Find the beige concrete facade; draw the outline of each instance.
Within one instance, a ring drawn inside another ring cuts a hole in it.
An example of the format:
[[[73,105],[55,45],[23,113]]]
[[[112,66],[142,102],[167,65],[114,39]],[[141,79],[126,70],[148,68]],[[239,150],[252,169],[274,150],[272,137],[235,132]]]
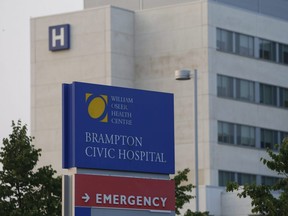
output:
[[[270,176],[276,175],[265,168],[258,160],[265,155],[264,149],[219,144],[217,122],[222,121],[288,132],[288,120],[287,109],[279,108],[217,97],[217,73],[229,76],[287,88],[288,66],[218,51],[216,44],[216,29],[220,28],[282,43],[288,44],[288,22],[282,20],[245,10],[205,0],[194,0],[180,3],[161,7],[161,1],[149,9],[137,10],[141,1],[131,4],[129,10],[112,6],[102,6],[77,12],[31,19],[31,97],[32,135],[36,137],[35,145],[43,150],[39,166],[50,164],[61,174],[62,148],[61,84],[77,81],[160,91],[174,93],[175,115],[176,171],[189,167],[191,171],[189,175],[190,180],[194,184],[194,115],[193,109],[194,92],[193,80],[183,82],[175,81],[174,71],[182,68],[198,70],[199,169],[200,197],[200,211],[208,210],[214,216],[243,215],[250,214],[249,201],[239,202],[235,195],[225,194],[225,188],[219,186],[219,170]],[[48,48],[48,27],[66,23],[71,24],[71,49],[52,53]],[[87,0],[86,4],[92,6],[92,1]],[[125,4],[130,1],[116,1]],[[193,201],[189,207],[194,207]]]

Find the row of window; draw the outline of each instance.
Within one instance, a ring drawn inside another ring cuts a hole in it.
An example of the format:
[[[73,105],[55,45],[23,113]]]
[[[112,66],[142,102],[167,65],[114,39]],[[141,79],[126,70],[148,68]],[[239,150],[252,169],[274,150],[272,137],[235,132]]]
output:
[[[244,101],[248,102],[257,103],[279,107],[288,108],[288,88],[279,87],[267,84],[241,79],[231,77],[222,75],[217,75],[217,95],[220,97],[230,98]]]
[[[258,176],[253,174],[241,173],[226,171],[219,171],[218,175],[219,179],[219,186],[225,186],[230,182],[236,182],[240,185],[250,184],[267,185],[272,185],[276,183],[280,178],[268,176]]]
[[[274,130],[266,129],[250,126],[231,123],[220,121],[218,121],[218,142],[221,143],[236,145],[251,147],[260,148],[267,148],[274,149],[276,144],[280,144],[286,136],[288,138],[288,132],[278,131]]]
[[[238,54],[244,56],[262,59],[284,64],[288,64],[288,45],[286,44],[279,43],[264,39],[247,35],[226,30],[217,28],[217,49],[221,51],[233,53]]]

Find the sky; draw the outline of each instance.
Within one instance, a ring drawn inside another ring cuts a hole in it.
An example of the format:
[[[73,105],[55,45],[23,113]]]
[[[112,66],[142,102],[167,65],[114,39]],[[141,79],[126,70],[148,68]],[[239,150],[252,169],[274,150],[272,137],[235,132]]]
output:
[[[0,101],[0,146],[1,146],[3,138],[7,138],[12,131],[11,125],[13,120],[16,121],[20,120],[30,128],[30,18],[81,10],[83,9],[83,0],[0,0]]]

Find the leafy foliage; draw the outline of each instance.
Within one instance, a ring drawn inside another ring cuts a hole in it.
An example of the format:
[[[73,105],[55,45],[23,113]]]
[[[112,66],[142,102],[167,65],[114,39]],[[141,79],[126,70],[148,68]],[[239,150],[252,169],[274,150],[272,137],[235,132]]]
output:
[[[281,147],[278,146],[279,152],[275,152],[271,149],[267,149],[267,152],[271,160],[261,158],[261,161],[271,170],[276,171],[281,178],[273,185],[258,185],[254,184],[250,185],[245,185],[242,189],[237,183],[233,182],[228,184],[226,190],[227,191],[242,190],[237,195],[241,198],[250,197],[252,200],[252,213],[259,213],[262,215],[276,216],[283,215],[287,215],[288,209],[288,147],[288,138],[283,140]],[[274,196],[278,192],[280,196]]]
[[[185,216],[209,216],[209,212],[192,212],[189,208],[184,215]]]
[[[39,159],[41,150],[36,148],[32,144],[33,138],[27,135],[27,126],[18,121],[16,125],[13,120],[12,125],[13,130],[9,137],[3,139],[3,146],[0,152],[0,162],[3,166],[3,169],[0,173],[0,215],[3,216],[54,216],[61,215],[61,178],[59,177],[54,178],[56,171],[50,166],[45,166],[34,171],[36,165]]]
[[[187,168],[182,171],[178,171],[174,178],[175,184],[175,194],[176,198],[175,205],[175,211],[177,215],[180,215],[180,209],[182,209],[185,203],[189,203],[191,198],[192,199],[196,197],[193,196],[186,193],[188,192],[192,192],[192,189],[196,187],[191,184],[183,185],[183,181],[185,182],[189,181],[188,180],[187,174],[191,171]]]
[[[184,205],[185,204],[190,202],[190,200],[195,198],[196,197],[188,194],[186,193],[191,192],[192,192],[192,189],[196,187],[191,184],[185,184],[183,183],[188,181],[188,177],[187,174],[191,171],[187,168],[182,171],[178,171],[177,173],[178,174],[174,176],[175,186],[175,194],[176,198],[175,205],[175,211],[177,215],[180,215],[180,209],[182,209]],[[193,212],[189,209],[185,212],[184,216],[207,216],[209,215],[208,212],[203,212],[205,213],[199,212]]]

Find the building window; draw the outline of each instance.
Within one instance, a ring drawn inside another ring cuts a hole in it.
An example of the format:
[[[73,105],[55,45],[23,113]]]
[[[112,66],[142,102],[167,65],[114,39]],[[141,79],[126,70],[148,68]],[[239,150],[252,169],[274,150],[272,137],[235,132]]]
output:
[[[280,132],[280,142],[282,143],[286,137],[288,140],[288,132]]]
[[[260,84],[260,103],[270,105],[276,106],[277,104],[277,88],[275,86],[264,84]]]
[[[237,177],[238,183],[239,185],[252,184],[256,184],[256,175],[249,174],[239,173],[238,173]]]
[[[237,125],[237,144],[240,145],[255,147],[255,128],[253,127],[241,125]]]
[[[233,78],[227,76],[219,75],[217,77],[217,86],[218,96],[224,97],[233,98]]]
[[[259,148],[269,148],[275,150],[277,148],[276,144],[281,144],[286,137],[288,139],[288,131],[279,131],[268,129],[259,128],[260,134],[256,135],[256,127],[250,126],[231,123],[220,121],[218,121],[218,143],[232,144],[239,145],[246,147],[251,147],[256,148],[256,146]]]
[[[239,173],[227,171],[218,170],[218,178],[219,186],[228,186],[226,185],[230,182],[234,182],[236,181],[239,185],[252,184],[257,184],[257,175],[244,173]],[[261,184],[264,185],[271,186],[277,183],[282,178],[270,176],[259,176],[261,180]]]
[[[259,40],[259,58],[262,59],[274,61],[276,61],[276,43],[268,40],[260,39]]]
[[[226,52],[230,53],[234,53],[243,56],[251,57],[255,57],[255,51],[258,52],[259,59],[269,60],[270,61],[277,62],[288,65],[288,44],[286,44],[275,42],[269,40],[263,39],[257,37],[222,29],[218,28],[216,29],[217,35],[217,50]],[[257,40],[257,45],[256,43]]]
[[[237,99],[246,101],[253,102],[255,101],[255,84],[254,82],[240,79],[237,79],[236,82],[236,97]]]
[[[218,124],[218,142],[225,143],[234,144],[234,125],[230,123],[222,122],[219,121]]]
[[[219,171],[219,176],[218,174],[219,180],[219,186],[225,186],[230,182],[235,182],[235,176],[234,172],[223,171]]]
[[[233,52],[233,33],[230,31],[225,30],[221,29],[217,29],[217,49],[222,51],[229,52]]]
[[[236,99],[240,101],[243,101],[255,103],[259,98],[259,103],[262,104],[278,107],[288,108],[288,88],[279,87],[267,84],[260,83],[252,81],[241,79],[236,78],[218,74],[217,77],[217,96],[232,99]]]
[[[265,129],[261,129],[261,148],[268,148],[273,149],[275,148],[275,144],[279,143],[278,142],[278,135],[277,131]]]
[[[261,181],[262,185],[272,186],[272,185],[276,184],[279,180],[280,178],[268,176],[261,176]]]
[[[284,64],[288,64],[288,45],[284,44],[279,44],[279,62]]]
[[[242,34],[236,33],[236,53],[240,55],[253,57],[254,55],[254,38],[250,36]]]
[[[286,88],[281,88],[279,89],[280,91],[280,107],[283,107],[288,108],[288,89]]]

